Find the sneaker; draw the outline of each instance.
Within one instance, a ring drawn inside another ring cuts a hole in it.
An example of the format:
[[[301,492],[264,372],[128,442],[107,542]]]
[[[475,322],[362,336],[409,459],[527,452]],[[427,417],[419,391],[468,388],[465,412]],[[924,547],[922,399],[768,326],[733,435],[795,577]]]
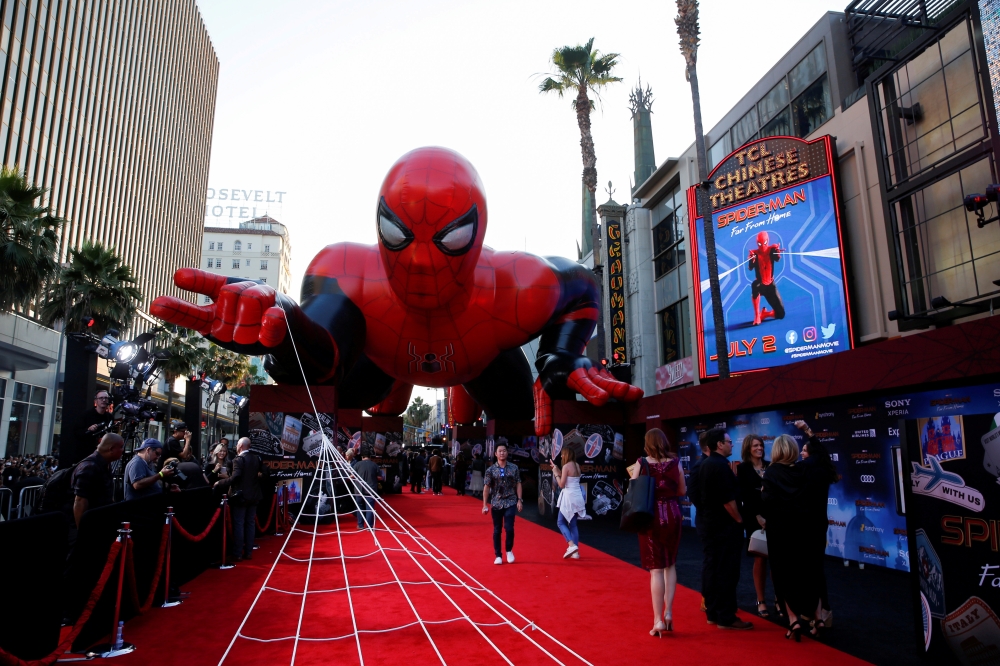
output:
[[[573,554],[578,553],[578,547],[575,545],[569,545],[563,556],[564,559],[571,557]]]
[[[514,563],[515,559],[513,552],[507,552],[506,554],[507,562],[510,563]]]
[[[737,620],[730,624],[726,625],[719,624],[718,627],[721,629],[746,630],[753,629],[753,624],[749,622],[743,621],[737,619]]]
[[[570,557],[572,559],[580,559],[579,551],[575,551]]]
[[[494,564],[496,565],[500,565],[504,562],[503,561],[501,557],[496,557],[494,561]]]

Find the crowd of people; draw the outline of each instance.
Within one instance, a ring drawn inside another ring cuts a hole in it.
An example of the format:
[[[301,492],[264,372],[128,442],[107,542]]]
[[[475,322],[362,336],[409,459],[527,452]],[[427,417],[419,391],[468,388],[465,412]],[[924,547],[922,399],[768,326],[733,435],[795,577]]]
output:
[[[839,480],[827,450],[803,420],[795,423],[807,440],[801,450],[793,436],[779,435],[772,444],[770,463],[764,459],[764,438],[752,433],[741,442],[741,461],[734,472],[729,460],[734,444],[723,428],[710,429],[700,437],[702,456],[691,464],[687,485],[677,452],[660,429],[646,432],[644,454],[631,469],[632,480],[644,474],[654,479],[655,503],[652,526],[638,535],[643,568],[649,569],[654,620],[650,635],[659,637],[672,629],[672,604],[676,587],[676,563],[681,534],[680,499],[686,494],[695,508],[695,523],[703,552],[702,580],[703,608],[707,622],[722,629],[751,630],[754,624],[737,618],[737,589],[743,556],[755,557],[753,576],[759,616],[770,617],[764,591],[769,567],[775,592],[774,611],[788,622],[786,637],[799,641],[803,632],[817,637],[833,618],[827,598],[824,565],[829,485]]]

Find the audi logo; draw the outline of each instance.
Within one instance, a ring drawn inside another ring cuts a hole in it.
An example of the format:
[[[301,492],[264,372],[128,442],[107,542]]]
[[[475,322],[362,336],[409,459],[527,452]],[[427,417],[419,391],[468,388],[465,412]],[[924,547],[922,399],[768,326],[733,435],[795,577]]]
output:
[[[875,481],[875,476],[873,475],[862,475],[861,474],[860,479],[862,483],[874,483]]]

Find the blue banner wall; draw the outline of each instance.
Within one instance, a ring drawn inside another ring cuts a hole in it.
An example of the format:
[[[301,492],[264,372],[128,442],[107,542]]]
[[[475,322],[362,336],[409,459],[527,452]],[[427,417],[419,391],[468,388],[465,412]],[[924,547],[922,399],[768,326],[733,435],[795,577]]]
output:
[[[828,504],[827,554],[848,560],[908,571],[910,555],[902,495],[902,464],[899,426],[901,419],[918,419],[923,426],[922,442],[927,439],[928,424],[933,425],[940,441],[945,424],[954,428],[938,455],[945,458],[966,445],[956,416],[1000,411],[1000,386],[1000,382],[963,388],[907,394],[887,394],[861,402],[841,401],[795,405],[785,410],[718,416],[714,419],[689,420],[676,423],[683,466],[687,470],[700,453],[697,442],[698,434],[711,427],[724,427],[734,442],[732,460],[734,465],[739,462],[742,439],[752,433],[765,441],[765,458],[769,459],[773,439],[780,434],[792,435],[801,446],[805,438],[794,425],[795,420],[804,419],[830,451],[841,478],[840,482],[831,486]],[[694,509],[688,503],[683,509],[685,521],[691,522]]]

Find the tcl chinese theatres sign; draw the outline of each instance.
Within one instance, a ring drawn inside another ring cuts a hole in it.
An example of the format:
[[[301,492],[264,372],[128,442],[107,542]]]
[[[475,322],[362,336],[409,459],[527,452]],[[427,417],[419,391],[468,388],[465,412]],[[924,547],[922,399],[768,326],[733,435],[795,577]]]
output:
[[[612,364],[617,365],[629,362],[627,351],[625,317],[625,298],[622,250],[622,236],[621,221],[617,219],[610,219],[606,221],[607,237],[607,261],[608,269],[610,334],[611,342],[610,360]]]

